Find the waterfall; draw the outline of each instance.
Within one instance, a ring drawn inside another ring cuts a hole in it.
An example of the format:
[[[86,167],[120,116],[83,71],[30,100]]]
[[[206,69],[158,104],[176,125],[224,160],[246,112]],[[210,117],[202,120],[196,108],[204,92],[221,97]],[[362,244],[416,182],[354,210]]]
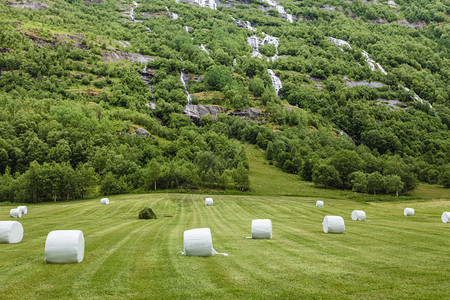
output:
[[[364,50],[362,50],[362,54],[371,71],[373,71],[377,70],[377,69],[385,75],[387,75],[387,73],[382,66],[371,58],[370,57],[368,53]],[[329,40],[338,47],[342,52],[346,52],[345,51],[342,47],[346,46],[352,50],[352,46],[347,42],[346,41],[330,37],[328,37]]]
[[[184,86],[186,94],[186,96],[188,100],[188,105],[190,105],[191,104],[192,96],[189,94],[187,85],[184,79],[185,74],[184,70],[181,71],[180,80],[181,84]]]
[[[252,57],[262,58],[262,54],[259,51],[259,46],[262,45],[267,44],[271,44],[275,46],[276,52],[275,56],[268,58],[268,61],[272,60],[273,61],[278,58],[278,49],[279,39],[275,37],[269,35],[265,35],[263,40],[259,39],[256,35],[254,35],[247,38],[247,44],[251,46],[253,48]]]
[[[200,45],[201,50],[202,50],[208,54],[208,56],[210,52],[207,50],[203,44]]]
[[[216,0],[196,0],[196,3],[200,4],[198,5],[202,7],[207,7],[215,10],[217,9],[217,5],[215,1]]]
[[[293,16],[290,14],[286,13],[286,12],[283,6],[277,6],[279,5],[275,6],[276,10],[286,18],[287,20],[288,21],[292,23],[293,21]]]
[[[281,81],[275,74],[273,70],[269,69],[268,70],[269,76],[270,76],[272,81],[272,85],[276,91],[277,97],[282,86],[282,82]]]

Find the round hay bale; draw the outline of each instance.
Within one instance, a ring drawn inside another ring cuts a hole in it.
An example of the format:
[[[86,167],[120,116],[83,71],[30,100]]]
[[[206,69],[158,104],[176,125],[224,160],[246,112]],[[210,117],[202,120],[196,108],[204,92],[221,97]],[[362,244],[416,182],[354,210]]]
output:
[[[324,207],[324,202],[319,200],[317,201],[316,202],[316,207]]]
[[[205,198],[205,205],[208,206],[212,206],[213,204],[213,198]]]
[[[251,239],[272,239],[272,221],[269,219],[256,219],[252,221],[251,231],[252,235]]]
[[[24,232],[22,224],[16,221],[1,221],[0,224],[0,243],[18,243],[22,241],[23,237],[23,232]]]
[[[22,214],[27,214],[27,206],[19,206],[16,208],[20,210]]]
[[[322,225],[323,223],[323,231],[326,233],[343,233],[345,229],[345,224],[343,218],[339,216],[325,216]]]
[[[79,230],[56,230],[49,233],[46,240],[45,249],[45,259],[47,263],[78,263],[83,262],[85,245],[83,232]]]
[[[351,219],[354,220],[365,221],[366,219],[366,215],[364,211],[360,210],[356,210],[352,211],[351,215]]]
[[[20,210],[16,208],[17,209],[11,209],[10,212],[10,216],[14,218],[20,218],[22,217],[22,213],[21,210]]]
[[[405,208],[404,211],[404,215],[407,216],[414,216],[415,212],[413,208]]]
[[[450,217],[450,212],[443,212],[442,216],[441,217],[442,222],[445,223],[449,223]]]
[[[183,242],[184,240],[184,250],[183,254],[187,256],[203,256],[201,257],[211,256],[217,254],[221,254],[226,256],[229,254],[223,253],[219,253],[213,248],[212,241],[212,237],[211,233],[210,228],[198,228],[184,231]]]
[[[102,204],[109,204],[109,199],[107,198],[102,198],[100,202]]]

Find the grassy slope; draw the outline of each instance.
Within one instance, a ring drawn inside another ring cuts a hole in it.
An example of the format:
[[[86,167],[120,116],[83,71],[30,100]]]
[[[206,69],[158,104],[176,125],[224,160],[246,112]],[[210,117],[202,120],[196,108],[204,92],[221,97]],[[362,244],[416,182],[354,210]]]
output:
[[[450,207],[449,196],[439,195],[440,200],[378,203],[373,202],[363,203],[343,199],[341,192],[320,190],[298,181],[296,176],[285,174],[265,164],[254,148],[249,146],[251,174],[254,195],[216,195],[214,207],[203,206],[204,195],[171,194],[127,195],[111,197],[111,204],[102,206],[98,199],[65,203],[29,205],[29,214],[20,219],[25,229],[24,240],[19,244],[10,245],[0,244],[0,287],[2,299],[57,298],[87,298],[91,299],[144,298],[162,299],[183,298],[416,298],[445,298],[448,294],[449,225],[440,222],[440,214]],[[79,229],[84,232],[86,241],[85,259],[81,264],[51,265],[43,261],[46,234],[55,229]],[[185,257],[176,253],[183,249],[182,236],[184,230],[210,226],[216,251],[230,253],[228,257],[218,256],[207,258]],[[273,240],[249,240],[251,220],[257,218],[272,218],[274,234]],[[346,233],[341,235],[323,234],[321,225],[322,219],[327,214],[343,216],[346,222]],[[145,206],[151,206],[160,217],[156,220],[137,220],[137,212]],[[369,222],[350,221],[350,212],[355,209],[365,209]],[[406,218],[402,214],[404,207],[415,207],[416,216]],[[317,196],[325,197],[325,208],[319,209],[314,206]],[[10,206],[0,206],[1,219],[6,221]],[[317,195],[314,197],[299,197],[294,194]]]

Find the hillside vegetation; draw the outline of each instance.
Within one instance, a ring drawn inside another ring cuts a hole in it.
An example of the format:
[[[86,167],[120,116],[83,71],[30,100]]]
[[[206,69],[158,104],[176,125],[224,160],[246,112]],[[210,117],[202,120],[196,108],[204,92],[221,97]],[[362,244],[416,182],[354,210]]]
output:
[[[217,10],[181,1],[72,1],[22,2],[1,0],[0,6],[0,201],[42,202],[75,199],[103,194],[114,194],[165,189],[217,189],[246,191],[250,189],[248,158],[240,141],[257,145],[275,167],[322,187],[374,194],[407,194],[421,182],[450,186],[449,143],[450,110],[448,1],[347,2],[342,0],[273,3],[269,1],[217,2]],[[203,109],[210,113],[192,113]]]

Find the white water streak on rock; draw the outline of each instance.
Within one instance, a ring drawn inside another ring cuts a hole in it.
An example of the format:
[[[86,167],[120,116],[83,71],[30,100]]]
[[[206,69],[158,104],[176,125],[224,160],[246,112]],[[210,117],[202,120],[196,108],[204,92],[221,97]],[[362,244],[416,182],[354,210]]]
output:
[[[277,95],[279,94],[279,91],[282,87],[282,83],[280,79],[276,76],[273,70],[269,69],[268,70],[269,75],[271,78],[272,82],[272,86],[273,86],[275,90]]]

